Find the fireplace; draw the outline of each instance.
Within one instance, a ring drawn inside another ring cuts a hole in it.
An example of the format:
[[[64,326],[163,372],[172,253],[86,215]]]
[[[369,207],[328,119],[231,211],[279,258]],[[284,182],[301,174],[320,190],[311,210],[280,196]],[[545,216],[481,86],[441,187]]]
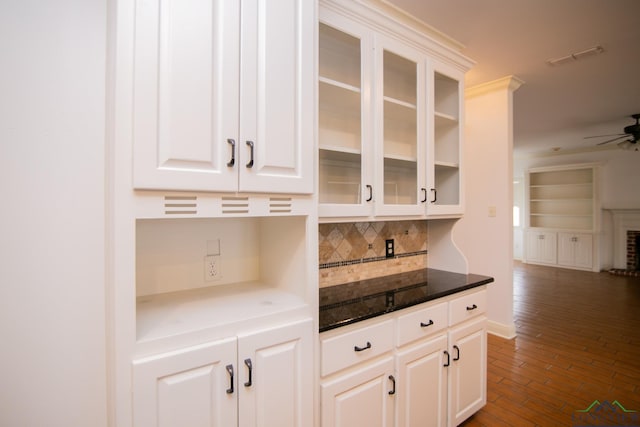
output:
[[[627,236],[626,243],[626,269],[636,271],[640,270],[640,257],[638,253],[639,249],[638,246],[640,243],[640,230],[627,230],[626,235]]]
[[[611,209],[613,221],[613,267],[616,272],[631,272],[635,275],[640,275],[640,209]]]

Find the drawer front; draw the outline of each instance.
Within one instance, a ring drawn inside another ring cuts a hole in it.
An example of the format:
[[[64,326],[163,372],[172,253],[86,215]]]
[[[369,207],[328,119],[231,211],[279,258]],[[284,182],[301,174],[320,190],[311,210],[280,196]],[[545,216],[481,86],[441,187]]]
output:
[[[472,318],[486,312],[486,307],[487,301],[486,290],[481,290],[470,294],[459,297],[450,301],[449,314],[449,325],[451,326]]]
[[[321,365],[322,377],[358,363],[365,361],[392,350],[393,346],[393,320],[387,320],[382,322],[356,329],[346,333],[326,338],[321,338]]]
[[[436,332],[446,329],[448,325],[448,303],[441,303],[436,305],[430,306],[398,317],[397,326],[397,346],[401,346],[413,341],[430,335]]]

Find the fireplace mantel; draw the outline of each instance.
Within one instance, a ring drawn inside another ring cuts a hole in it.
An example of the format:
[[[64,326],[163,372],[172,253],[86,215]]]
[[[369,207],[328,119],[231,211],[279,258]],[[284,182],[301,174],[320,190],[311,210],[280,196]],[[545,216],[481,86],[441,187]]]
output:
[[[621,269],[627,269],[627,232],[640,230],[640,209],[607,209],[611,212],[613,220],[613,260],[614,268]]]

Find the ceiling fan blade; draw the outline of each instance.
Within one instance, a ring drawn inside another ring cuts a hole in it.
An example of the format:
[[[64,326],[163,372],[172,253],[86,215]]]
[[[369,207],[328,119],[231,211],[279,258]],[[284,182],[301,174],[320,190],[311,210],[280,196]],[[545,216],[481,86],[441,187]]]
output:
[[[623,134],[622,136],[619,136],[615,138],[605,141],[601,142],[595,145],[602,145],[619,140],[627,137],[627,134]]]
[[[603,135],[591,136],[585,137],[582,139],[588,139],[604,137],[617,136],[623,136],[627,135],[626,133],[623,133],[619,134],[613,134]]]

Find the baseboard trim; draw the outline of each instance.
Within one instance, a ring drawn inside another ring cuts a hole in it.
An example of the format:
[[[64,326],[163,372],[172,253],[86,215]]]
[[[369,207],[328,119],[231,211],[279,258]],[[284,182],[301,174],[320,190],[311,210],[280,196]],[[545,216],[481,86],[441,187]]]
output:
[[[512,339],[516,337],[516,328],[514,323],[508,324],[504,324],[489,320],[487,322],[487,332],[494,335],[507,339]]]

